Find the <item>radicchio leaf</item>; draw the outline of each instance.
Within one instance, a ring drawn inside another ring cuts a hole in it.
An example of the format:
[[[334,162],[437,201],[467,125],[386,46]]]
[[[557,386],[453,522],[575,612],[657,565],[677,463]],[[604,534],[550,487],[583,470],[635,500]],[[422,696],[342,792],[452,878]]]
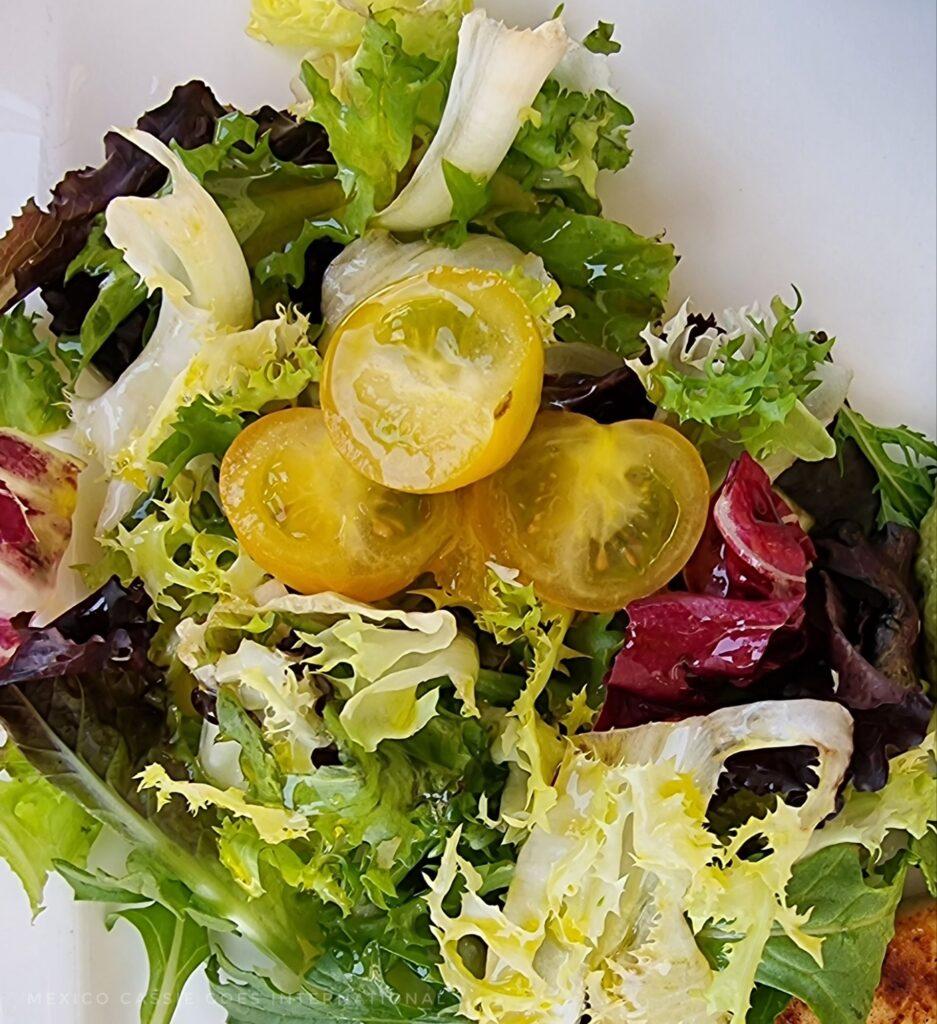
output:
[[[711,507],[708,528],[684,574],[687,590],[664,592],[630,604],[625,643],[608,677],[609,696],[596,728],[637,725],[655,718],[680,717],[691,710],[739,700],[738,694],[726,700],[721,691],[750,686],[760,675],[799,654],[803,648],[800,636],[807,570],[815,551],[789,507],[773,493],[767,473],[747,454],[734,463]]]
[[[0,242],[0,312],[5,311],[40,286],[60,279],[71,262],[86,242],[94,217],[103,211],[113,197],[125,195],[150,195],[165,182],[166,169],[121,136],[112,132],[105,137],[105,160],[100,167],[69,172],[54,189],[48,211],[41,210],[34,199],[30,199]],[[225,112],[205,83],[194,81],[176,88],[166,103],[141,117],[137,126],[167,143],[173,140],[187,148],[211,141],[215,120]]]
[[[37,608],[42,598],[54,584],[57,568],[71,538],[72,518],[77,498],[77,481],[82,465],[79,461],[17,431],[0,429],[0,617],[10,618]]]

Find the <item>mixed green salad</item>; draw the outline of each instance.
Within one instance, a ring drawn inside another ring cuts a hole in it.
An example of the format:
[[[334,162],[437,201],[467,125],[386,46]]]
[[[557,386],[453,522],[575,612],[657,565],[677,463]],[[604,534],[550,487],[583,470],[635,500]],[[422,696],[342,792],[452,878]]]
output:
[[[909,428],[875,426],[847,403],[850,375],[834,358],[834,338],[798,326],[800,294],[718,315],[685,304],[665,320],[675,248],[602,216],[599,177],[629,164],[632,113],[611,88],[612,25],[573,40],[559,15],[534,30],[509,28],[464,0],[254,0],[251,35],[304,51],[291,110],[231,110],[196,80],[105,142],[105,162],[64,176],[46,209],[30,199],[0,245],[0,847],[38,913],[50,872],[140,931],[151,964],[142,1022],[169,1022],[186,979],[202,966],[231,1024],[416,1022],[498,1024],[768,1024],[797,996],[826,1024],[865,1022],[909,871],[937,892],[933,687],[937,682],[937,444]]]

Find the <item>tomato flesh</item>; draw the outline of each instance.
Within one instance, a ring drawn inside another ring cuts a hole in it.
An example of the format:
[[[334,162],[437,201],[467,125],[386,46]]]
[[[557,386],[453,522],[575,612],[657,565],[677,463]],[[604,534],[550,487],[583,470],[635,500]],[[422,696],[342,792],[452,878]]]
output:
[[[709,480],[696,448],[676,431],[660,423],[639,419],[603,426],[581,415],[565,412],[543,412],[516,457],[497,474],[476,484],[467,495],[468,518],[494,560],[520,571],[547,600],[583,611],[615,611],[663,587],[687,562],[702,534],[708,510]]]
[[[453,519],[451,499],[394,492],[361,476],[334,450],[320,409],[299,408],[268,414],[246,428],[231,445],[222,463],[220,486],[223,507],[242,546],[256,563],[287,585],[305,594],[333,590],[355,599],[370,601],[390,596],[408,585],[423,572],[451,532]]]
[[[456,490],[497,470],[513,456],[528,433],[538,409],[543,376],[543,339],[537,323],[524,300],[501,274],[474,269],[437,268],[389,286],[355,308],[330,338],[323,371],[321,401],[328,430],[338,451],[363,475],[388,487],[421,494]]]

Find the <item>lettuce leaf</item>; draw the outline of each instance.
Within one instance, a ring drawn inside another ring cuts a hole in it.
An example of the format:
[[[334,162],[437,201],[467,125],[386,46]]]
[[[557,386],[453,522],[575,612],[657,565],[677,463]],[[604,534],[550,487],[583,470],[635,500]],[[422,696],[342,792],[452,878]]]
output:
[[[480,234],[473,235],[456,248],[440,246],[427,241],[401,243],[383,231],[370,231],[346,247],[332,262],[324,274],[322,294],[323,313],[327,331],[335,328],[355,306],[389,285],[440,266],[489,270],[502,274],[528,303],[547,336],[567,311],[557,306],[559,288],[537,256],[526,254],[502,239]]]
[[[937,495],[934,501],[921,523],[920,530],[920,546],[916,566],[916,575],[923,592],[922,619],[926,652],[925,673],[932,687],[937,687]]]
[[[815,852],[840,844],[860,845],[868,852],[873,864],[881,860],[884,853],[894,850],[894,839],[906,844],[913,840],[922,840],[937,821],[937,810],[934,806],[933,797],[937,780],[937,734],[931,730],[922,745],[893,757],[889,762],[888,782],[877,792],[864,792],[849,784],[843,795],[843,806],[838,815],[813,837],[810,850]]]
[[[444,164],[448,163],[476,179],[487,181],[495,174],[519,132],[521,114],[531,106],[547,77],[565,54],[568,41],[562,22],[556,19],[531,30],[511,29],[477,9],[462,19],[456,62],[446,102],[435,136],[403,191],[378,217],[379,225],[393,231],[419,231],[445,223],[452,218],[453,198],[445,180]],[[376,208],[380,208],[394,195],[394,188]],[[406,158],[411,150],[407,139]]]
[[[860,851],[853,845],[834,845],[796,865],[786,894],[791,905],[811,916],[804,929],[823,940],[823,967],[785,936],[775,935],[768,940],[757,974],[759,983],[804,1000],[817,1015],[822,1024],[866,1024],[886,950],[893,935],[895,913],[902,896],[906,871],[903,867],[889,875],[865,875],[861,867]]]
[[[497,218],[497,226],[507,240],[524,251],[541,256],[548,272],[562,285],[561,301],[574,309],[574,316],[557,324],[556,332],[561,340],[594,344],[623,356],[634,356],[644,348],[639,334],[662,314],[668,293],[670,275],[677,263],[672,245],[639,236],[625,226],[603,218],[581,214],[561,207],[553,207],[533,213],[510,213]]]
[[[40,913],[46,881],[58,860],[82,867],[100,830],[99,823],[42,776],[18,750],[10,739],[0,747],[0,856],[6,861],[22,883],[34,914]]]
[[[143,279],[149,292],[162,290],[164,304],[180,309],[187,305],[206,312],[217,325],[234,329],[249,327],[253,321],[253,299],[248,271],[235,235],[218,206],[173,151],[145,132],[135,130],[124,133],[127,139],[169,170],[172,191],[157,197],[122,197],[112,200],[106,211],[106,236],[122,251],[128,264]]]
[[[140,607],[127,593],[121,600],[92,599],[80,615],[66,616],[50,629],[31,631],[13,661],[0,672],[0,722],[36,771],[128,845],[125,879],[66,868],[66,877],[84,897],[128,902],[127,895],[141,894],[137,902],[157,902],[180,915],[185,915],[214,932],[239,932],[275,961],[301,976],[313,957],[320,932],[311,909],[273,878],[267,895],[248,903],[218,859],[210,815],[196,819],[138,794],[134,776],[159,757],[180,771],[171,754],[179,749],[162,679],[145,654],[153,629],[139,623]]]
[[[0,427],[13,428],[35,436],[46,434],[62,428],[69,422],[64,393],[64,382],[50,345],[36,336],[37,316],[27,314],[22,304],[0,317]]]
[[[0,241],[0,312],[5,311],[39,287],[57,282],[86,243],[93,222],[115,196],[153,194],[165,181],[165,168],[116,132],[109,132],[104,141],[105,159],[101,167],[70,171],[54,189],[48,210],[44,211],[31,198]],[[204,82],[193,81],[175,88],[166,103],[143,115],[137,123],[137,128],[166,143],[174,140],[184,146],[196,146],[210,139],[215,119],[224,111]]]
[[[716,475],[744,449],[775,476],[798,458],[808,461],[828,459],[836,453],[835,443],[826,428],[843,404],[851,375],[827,361],[834,341],[816,332],[800,331],[793,320],[800,304],[791,308],[776,296],[767,315],[754,308],[724,313],[722,329],[709,328],[701,334],[689,320],[686,305],[666,326],[659,337],[650,331],[643,333],[651,352],[650,364],[637,359],[629,363],[642,380],[660,415],[676,424],[701,448]]]
[[[572,63],[576,51],[571,51],[540,91],[502,169],[528,188],[565,194],[579,185],[595,206],[598,174],[601,170],[618,171],[628,165],[632,154],[628,141],[628,133],[635,120],[631,111],[610,93],[610,76],[607,70],[590,80],[588,71],[584,74],[575,72]]]
[[[65,287],[79,275],[84,274],[97,280],[97,292],[83,320],[77,337],[60,339],[57,348],[63,359],[68,363],[72,379],[76,379],[89,365],[94,357],[118,328],[147,298],[147,290],[138,274],[131,269],[120,249],[110,243],[105,235],[103,218],[99,218],[92,229],[87,244],[67,269],[64,280]]]
[[[438,60],[453,48],[461,15],[471,9],[471,0],[365,0],[352,6],[337,0],[253,0],[248,32],[254,37],[274,44],[334,55],[334,59],[351,56],[358,47],[369,20],[387,21],[392,19],[403,36],[407,51],[416,54],[424,53]]]
[[[181,612],[192,599],[202,595],[213,598],[230,594],[245,595],[252,592],[265,578],[264,574],[243,552],[229,534],[201,525],[203,501],[213,502],[210,496],[203,499],[177,494],[165,499],[155,499],[144,503],[136,520],[126,525],[120,522],[112,533],[102,535],[101,542],[108,554],[104,561],[86,570],[90,579],[117,575],[126,583],[139,578],[154,603],[154,613]]]
[[[148,985],[141,1002],[140,1015],[141,1024],[162,1024],[171,1020],[186,982],[193,972],[208,959],[210,949],[205,928],[188,916],[177,914],[158,904],[125,908],[112,913],[108,919],[108,927],[112,927],[119,920],[125,921],[134,927],[143,940],[149,964]]]
[[[297,716],[302,724],[304,701],[311,705],[319,694],[310,689],[309,675],[325,677],[344,698],[340,714],[341,727],[351,742],[372,753],[383,740],[408,738],[419,732],[437,714],[441,681],[450,681],[466,715],[478,715],[473,690],[479,669],[476,645],[459,631],[456,619],[449,611],[415,612],[379,608],[349,600],[335,593],[314,595],[286,594],[258,603],[230,601],[215,606],[203,624],[181,623],[179,656],[206,686],[238,680],[259,693],[271,734],[290,731]],[[241,640],[235,655],[217,654],[228,641],[220,638],[280,621],[288,626],[280,630],[306,647],[300,654],[282,654],[250,640]],[[308,743],[306,761],[314,744]]]
[[[390,202],[397,190],[397,177],[410,159],[415,136],[425,129],[422,110],[429,89],[438,83],[445,66],[425,56],[414,56],[403,49],[403,41],[392,25],[369,19],[364,26],[361,45],[343,72],[339,93],[333,90],[333,85],[309,60],[303,63],[302,80],[311,98],[303,112],[328,131],[330,148],[338,166],[338,179],[350,201],[341,218],[347,226],[360,233],[375,211]]]
[[[850,407],[844,407],[837,418],[835,435],[840,444],[851,438],[874,467],[878,477],[877,489],[881,502],[877,523],[882,527],[891,521],[917,529],[934,500],[937,475],[937,443],[906,426],[888,427],[876,426]]]

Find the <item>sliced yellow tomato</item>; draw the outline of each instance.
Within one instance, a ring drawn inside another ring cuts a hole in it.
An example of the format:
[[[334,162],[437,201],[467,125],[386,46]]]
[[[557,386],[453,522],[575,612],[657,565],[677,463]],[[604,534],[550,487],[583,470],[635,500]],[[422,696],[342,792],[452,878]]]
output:
[[[333,590],[352,598],[369,601],[387,597],[406,587],[424,570],[451,533],[454,519],[452,498],[398,493],[371,481],[356,472],[331,444],[321,410],[302,408],[267,414],[243,431],[230,447],[222,463],[220,486],[223,507],[242,546],[256,563],[287,585],[305,594]]]
[[[533,429],[513,461],[497,474],[474,485],[466,495],[470,522],[494,560],[520,571],[546,599],[566,607],[588,611],[613,611],[664,586],[687,563],[705,528],[709,497],[709,480],[702,461],[694,446],[675,430],[659,423],[639,419],[604,426],[573,412],[540,413]]]
[[[448,491],[465,486],[499,469],[514,455],[528,433],[539,405],[543,374],[543,339],[536,321],[523,299],[501,274],[474,269],[437,268],[387,287],[354,309],[333,334],[325,358],[320,400],[334,445],[357,470],[374,481],[399,490],[426,493]]]

